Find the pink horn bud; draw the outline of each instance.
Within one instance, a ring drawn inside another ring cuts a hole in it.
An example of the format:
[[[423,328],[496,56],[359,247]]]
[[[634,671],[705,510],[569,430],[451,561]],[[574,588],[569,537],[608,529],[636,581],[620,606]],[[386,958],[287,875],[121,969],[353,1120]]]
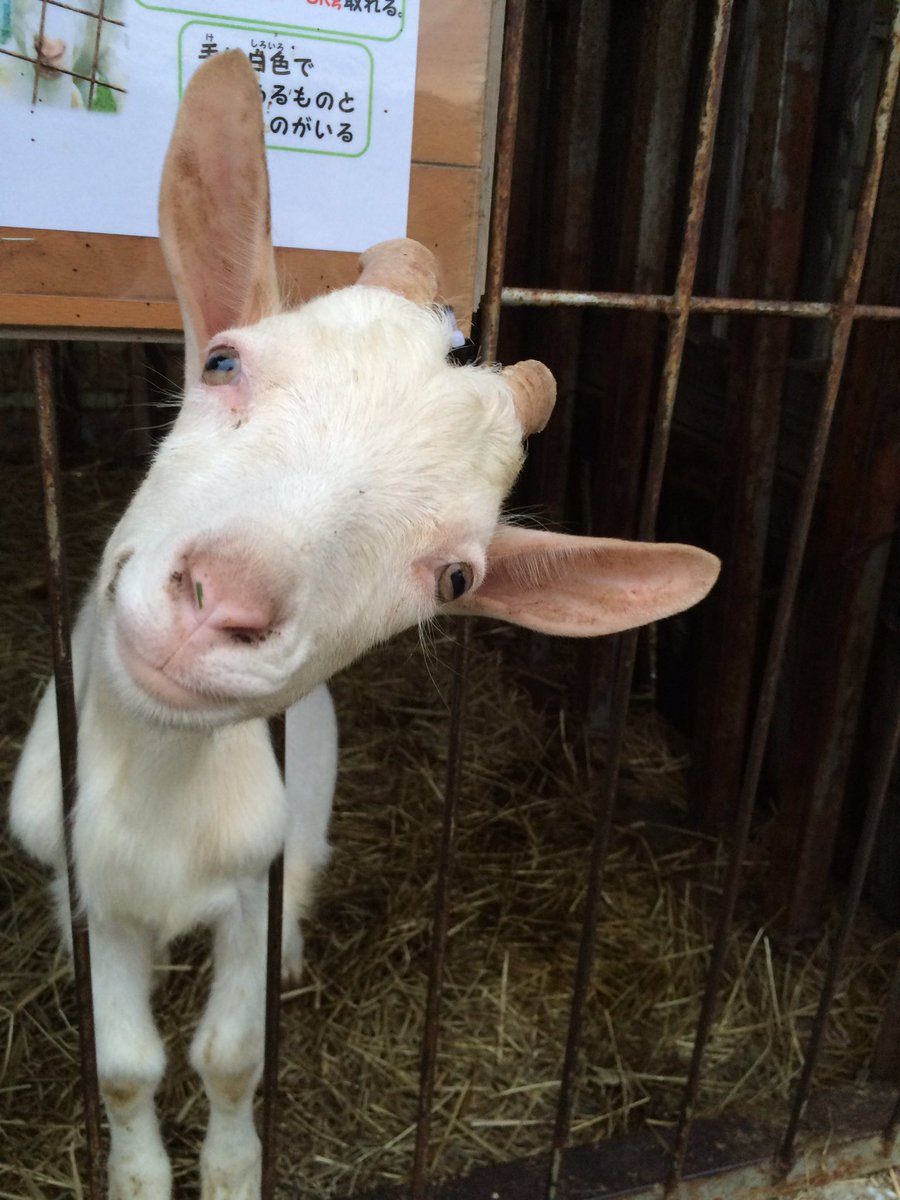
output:
[[[556,382],[550,370],[542,363],[536,360],[524,360],[503,369],[500,376],[510,385],[513,402],[523,430],[524,437],[543,430],[552,412],[556,399]]]
[[[438,294],[440,283],[439,268],[434,255],[417,241],[401,238],[377,243],[360,256],[359,262],[360,274],[356,284],[385,288],[423,305],[432,303]]]

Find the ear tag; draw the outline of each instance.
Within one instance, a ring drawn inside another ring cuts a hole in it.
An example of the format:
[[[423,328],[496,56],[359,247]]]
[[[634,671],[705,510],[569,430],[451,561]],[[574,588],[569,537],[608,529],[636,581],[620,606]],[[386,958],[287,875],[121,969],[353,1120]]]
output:
[[[465,336],[461,331],[456,320],[453,308],[449,305],[443,305],[442,310],[445,321],[451,332],[451,349],[458,350],[465,346],[467,340]]]

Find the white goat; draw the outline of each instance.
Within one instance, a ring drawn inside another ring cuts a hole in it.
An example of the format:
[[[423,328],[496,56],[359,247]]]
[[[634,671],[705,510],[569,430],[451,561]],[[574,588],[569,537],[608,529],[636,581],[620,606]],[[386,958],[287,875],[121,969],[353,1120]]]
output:
[[[180,415],[111,538],[75,630],[74,651],[79,717],[79,794],[72,831],[79,901],[91,935],[99,1074],[111,1131],[110,1196],[169,1198],[172,1181],[153,1106],[165,1059],[149,1006],[153,955],[174,936],[201,922],[214,929],[214,976],[208,1005],[192,1044],[191,1059],[206,1085],[211,1115],[201,1157],[202,1197],[234,1200],[258,1195],[260,1151],[251,1110],[262,1061],[266,874],[282,845],[286,859],[285,964],[291,974],[300,970],[302,944],[297,922],[316,872],[328,856],[326,829],[335,774],[336,728],[325,680],[373,645],[438,613],[487,614],[551,633],[585,635],[611,632],[671,614],[701,599],[715,580],[718,560],[695,548],[574,538],[498,525],[500,506],[522,462],[522,436],[543,426],[554,399],[553,377],[537,362],[497,371],[448,363],[451,333],[433,301],[438,283],[431,254],[411,241],[388,242],[363,255],[360,283],[282,313],[269,235],[268,190],[257,80],[244,56],[230,51],[205,63],[186,91],[165,165],[160,202],[161,240],[186,324],[186,386]],[[68,919],[54,701],[47,692],[23,751],[11,797],[11,828],[29,851],[54,868],[62,928]],[[289,706],[287,795],[275,763],[264,718]]]

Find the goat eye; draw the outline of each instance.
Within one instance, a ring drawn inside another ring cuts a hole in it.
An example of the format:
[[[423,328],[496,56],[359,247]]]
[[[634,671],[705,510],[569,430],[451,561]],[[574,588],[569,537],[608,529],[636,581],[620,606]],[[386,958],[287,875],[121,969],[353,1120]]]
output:
[[[205,384],[214,386],[228,384],[236,381],[240,374],[241,370],[240,356],[235,348],[228,346],[214,349],[207,359],[202,374],[202,379]]]
[[[444,602],[451,602],[458,599],[473,586],[473,574],[472,567],[467,563],[452,563],[443,568],[437,578],[437,597]]]

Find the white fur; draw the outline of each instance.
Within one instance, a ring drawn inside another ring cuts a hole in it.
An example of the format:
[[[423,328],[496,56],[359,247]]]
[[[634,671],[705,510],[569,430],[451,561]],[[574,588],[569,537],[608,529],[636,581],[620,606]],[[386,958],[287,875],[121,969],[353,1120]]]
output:
[[[111,1195],[169,1197],[169,1171],[153,1115],[153,1096],[164,1069],[164,1053],[149,1010],[150,965],[167,940],[201,922],[215,929],[213,993],[191,1051],[210,1098],[210,1126],[201,1161],[205,1198],[257,1195],[259,1151],[251,1110],[262,1054],[266,873],[273,856],[285,845],[284,965],[292,975],[300,970],[302,943],[296,919],[328,854],[326,835],[336,764],[336,726],[324,680],[373,644],[436,613],[435,574],[446,562],[467,561],[481,572],[502,497],[521,459],[520,429],[499,375],[447,364],[447,331],[440,317],[382,289],[356,288],[317,299],[300,310],[218,338],[239,347],[251,396],[224,396],[222,387],[189,386],[176,425],[111,538],[73,636],[79,717],[79,798],[72,832],[78,889],[91,934],[100,1077],[112,1132]],[[11,796],[12,831],[30,852],[56,869],[62,928],[67,924],[55,705],[48,690],[22,754]],[[172,574],[203,558],[242,589],[260,590],[275,606],[274,632],[260,645],[233,641],[220,631],[187,633],[178,625],[189,597],[171,586]],[[175,673],[183,707],[174,707],[137,681],[121,657],[122,640]],[[263,719],[288,704],[287,803]]]

